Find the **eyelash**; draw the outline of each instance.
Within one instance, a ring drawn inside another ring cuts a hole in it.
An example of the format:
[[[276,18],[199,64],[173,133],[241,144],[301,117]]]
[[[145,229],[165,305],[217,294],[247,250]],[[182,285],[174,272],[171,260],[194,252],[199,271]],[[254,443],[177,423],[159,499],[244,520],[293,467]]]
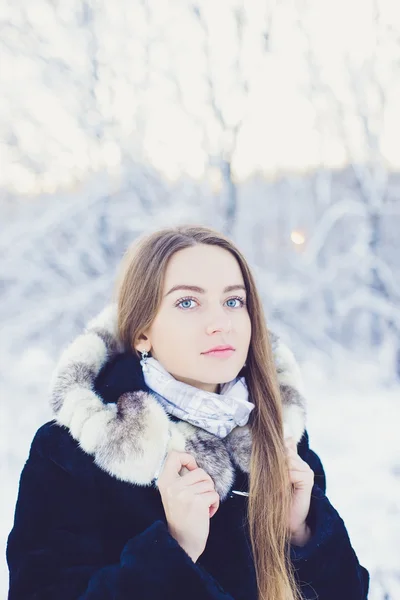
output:
[[[176,302],[175,307],[177,307],[181,310],[192,310],[189,308],[183,308],[178,305],[182,303],[182,302],[190,300],[197,301],[194,297],[185,297],[180,299]],[[246,306],[246,302],[244,298],[239,296],[235,296],[235,297],[228,298],[227,301],[232,300],[238,300],[242,303],[240,307],[227,307],[230,308],[234,308],[232,309],[240,308]]]

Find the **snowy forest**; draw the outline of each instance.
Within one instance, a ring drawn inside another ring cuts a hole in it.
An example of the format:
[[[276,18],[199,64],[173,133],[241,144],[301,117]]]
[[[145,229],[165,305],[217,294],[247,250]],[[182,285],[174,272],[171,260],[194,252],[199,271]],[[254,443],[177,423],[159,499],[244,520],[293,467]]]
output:
[[[1,0],[0,5],[0,158],[1,272],[0,276],[2,501],[0,532],[3,548],[12,525],[20,473],[37,427],[52,418],[48,398],[49,377],[62,349],[110,301],[119,264],[126,248],[140,233],[183,222],[213,226],[233,238],[249,261],[261,292],[268,323],[292,349],[302,368],[307,394],[310,442],[323,459],[327,475],[327,494],[344,519],[356,553],[371,575],[370,600],[400,600],[400,447],[398,435],[400,412],[400,8],[396,0],[202,0],[119,0],[113,3],[102,0]],[[4,557],[0,570],[0,597],[7,596],[8,574]]]

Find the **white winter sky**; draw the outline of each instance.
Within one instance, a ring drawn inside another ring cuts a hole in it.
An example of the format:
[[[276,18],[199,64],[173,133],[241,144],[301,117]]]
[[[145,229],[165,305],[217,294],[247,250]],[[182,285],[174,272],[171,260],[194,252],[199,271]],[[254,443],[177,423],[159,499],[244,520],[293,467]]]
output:
[[[96,22],[96,34],[101,41],[100,58],[107,65],[96,91],[97,101],[105,120],[114,118],[114,129],[108,129],[101,144],[95,144],[85,130],[97,117],[89,112],[83,114],[78,92],[80,80],[87,83],[87,35],[74,24],[79,0],[59,1],[56,14],[46,0],[33,0],[29,3],[18,2],[0,8],[1,18],[14,24],[13,30],[2,49],[0,83],[3,93],[0,103],[0,133],[17,135],[19,149],[6,141],[0,145],[0,183],[26,193],[55,190],[85,176],[86,172],[106,167],[118,171],[122,147],[134,148],[139,144],[147,159],[172,180],[184,172],[196,178],[203,178],[208,152],[217,153],[226,142],[205,101],[203,38],[198,24],[181,0],[157,0],[157,9],[149,2],[152,37],[151,58],[153,69],[148,89],[143,88],[146,32],[148,26],[138,2],[93,3],[105,15]],[[236,177],[241,180],[257,170],[272,174],[280,170],[307,170],[320,165],[333,167],[343,165],[347,160],[337,121],[332,115],[332,100],[323,97],[310,101],[308,81],[309,75],[304,58],[305,37],[295,20],[299,20],[309,33],[312,47],[321,65],[323,77],[346,112],[345,127],[353,159],[365,159],[366,143],[360,131],[361,124],[349,85],[356,84],[359,99],[374,118],[381,152],[389,167],[400,168],[400,120],[397,108],[400,104],[400,79],[393,70],[400,42],[388,28],[400,31],[400,4],[391,0],[278,0],[272,1],[250,0],[246,2],[247,23],[242,61],[249,78],[250,92],[246,99],[240,94],[233,73],[235,34],[231,8],[241,4],[233,0],[204,0],[200,3],[209,27],[212,74],[219,103],[228,122],[244,119],[233,162]],[[266,7],[274,12],[270,54],[262,51],[260,32],[265,21]],[[72,75],[45,69],[43,57],[63,58],[71,67]],[[377,103],[378,97],[369,77],[371,63],[375,69],[386,98],[386,107],[382,113]],[[172,70],[181,86],[189,115],[179,107],[171,80],[164,74]],[[40,53],[22,28],[26,18],[38,39],[46,39]],[[378,59],[370,63],[376,47],[375,4],[380,8]],[[343,61],[346,54],[355,70],[350,77]],[[9,39],[20,47],[18,52],[10,50]],[[31,159],[43,165],[35,174]],[[207,149],[203,135],[207,132]]]

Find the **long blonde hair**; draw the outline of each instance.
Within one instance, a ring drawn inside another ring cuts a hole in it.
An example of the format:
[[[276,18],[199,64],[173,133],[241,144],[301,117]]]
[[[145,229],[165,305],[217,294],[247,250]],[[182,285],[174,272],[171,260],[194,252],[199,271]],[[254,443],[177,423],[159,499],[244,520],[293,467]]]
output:
[[[251,339],[246,364],[245,375],[250,397],[255,406],[249,423],[252,431],[252,448],[249,482],[248,522],[257,580],[259,600],[300,600],[301,596],[298,590],[290,557],[288,518],[292,492],[287,465],[283,436],[282,402],[263,309],[253,276],[245,259],[241,253],[229,239],[211,228],[187,225],[162,229],[142,237],[131,246],[125,254],[117,284],[118,320],[119,335],[125,346],[136,352],[134,344],[142,333],[151,325],[161,304],[165,274],[168,261],[175,252],[199,244],[213,245],[226,249],[236,258],[241,269],[247,293],[247,305],[252,327]]]

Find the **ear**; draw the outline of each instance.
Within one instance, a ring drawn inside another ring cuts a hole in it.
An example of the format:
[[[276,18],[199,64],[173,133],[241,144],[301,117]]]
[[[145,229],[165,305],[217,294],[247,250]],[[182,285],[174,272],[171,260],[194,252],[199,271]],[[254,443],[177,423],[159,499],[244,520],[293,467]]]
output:
[[[144,333],[143,333],[139,335],[134,344],[135,349],[139,352],[141,352],[145,351],[150,352],[151,348],[151,342],[149,336]]]

